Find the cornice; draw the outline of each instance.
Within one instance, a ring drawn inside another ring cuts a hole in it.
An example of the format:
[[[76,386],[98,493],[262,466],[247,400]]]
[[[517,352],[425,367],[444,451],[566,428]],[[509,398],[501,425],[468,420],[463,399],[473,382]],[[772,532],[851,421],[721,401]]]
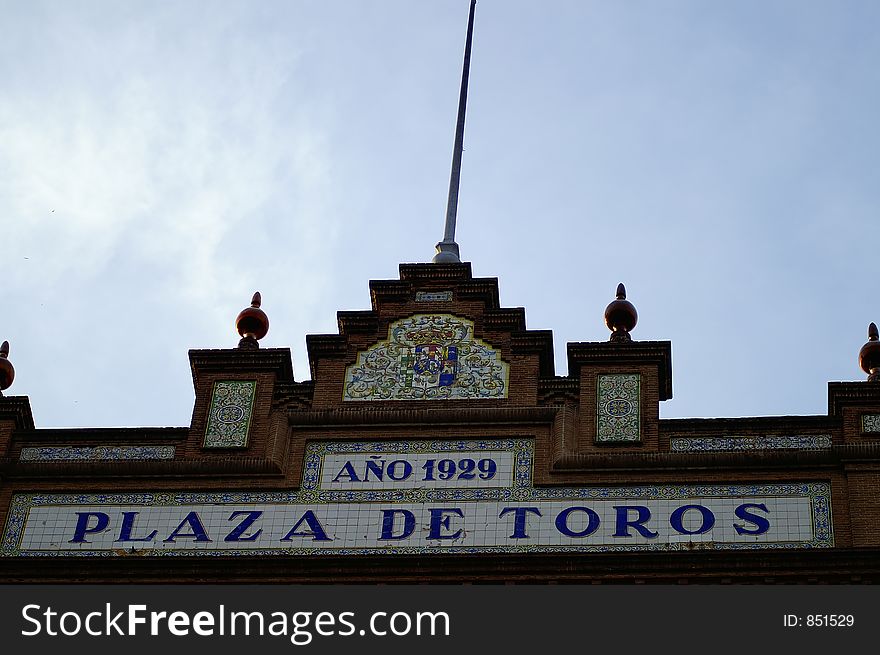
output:
[[[511,348],[514,354],[537,354],[539,358],[539,368],[538,373],[541,378],[547,379],[555,377],[555,366],[552,330],[528,330],[511,334]]]
[[[551,407],[521,407],[509,408],[505,407],[477,408],[411,408],[398,406],[393,408],[353,408],[301,411],[292,409],[287,413],[290,426],[316,426],[327,427],[350,426],[416,425],[422,427],[429,425],[465,425],[546,424],[552,422],[558,409]]]
[[[274,390],[273,405],[273,409],[286,408],[290,403],[300,408],[307,409],[311,404],[314,392],[314,384],[312,380],[307,381],[288,383],[280,383],[276,385]]]
[[[472,278],[471,263],[453,264],[401,264],[399,268],[400,280],[371,280],[369,284],[372,306],[375,311],[384,302],[404,302],[410,299],[415,290],[440,290],[446,286],[455,292],[456,300],[475,300],[482,301],[488,309],[499,309],[498,278]]]
[[[553,553],[432,555],[336,556],[193,556],[159,557],[137,554],[98,558],[58,557],[0,558],[0,583],[92,583],[146,582],[301,583],[453,583],[496,582],[543,583],[560,581],[587,583],[641,582],[675,584],[685,580],[691,583],[753,583],[880,582],[880,549],[873,547],[864,548],[720,550],[704,549],[661,552]]]
[[[515,308],[507,308],[487,309],[483,316],[483,321],[484,329],[493,330],[515,332],[526,330],[525,312],[524,308],[517,307]]]
[[[169,482],[182,477],[187,480],[204,477],[251,478],[255,476],[282,476],[282,469],[278,463],[270,459],[241,456],[225,456],[193,459],[153,461],[148,460],[76,461],[50,462],[34,462],[6,461],[5,476],[9,479],[48,479],[57,480],[61,478],[118,478],[147,477]]]
[[[317,372],[316,368],[317,362],[323,359],[331,359],[344,358],[348,356],[346,336],[337,334],[308,334],[306,338],[307,351],[309,360],[311,379],[317,379]]]
[[[199,373],[271,372],[275,374],[277,379],[293,381],[293,369],[290,348],[277,348],[255,350],[229,349],[202,349],[189,351],[189,356],[194,383],[198,382]]]
[[[654,364],[658,365],[659,387],[659,396],[661,401],[672,398],[672,368],[671,341],[636,341],[624,343],[607,341],[609,342],[572,342],[567,345],[569,376],[577,378],[583,365],[602,365],[612,367],[623,365],[637,365]]]
[[[104,444],[134,441],[138,442],[163,441],[182,441],[187,439],[190,427],[111,427],[109,428],[42,428],[16,432],[15,441],[27,445],[32,442],[42,445],[46,442],[56,443],[61,446],[72,441],[95,441]]]
[[[828,382],[828,411],[830,415],[838,416],[842,415],[842,407],[847,406],[859,405],[868,407],[873,406],[880,412],[880,382],[859,381],[861,382]]]
[[[652,471],[690,471],[730,469],[745,469],[752,471],[772,469],[813,468],[838,468],[844,464],[860,462],[872,462],[880,460],[880,442],[835,445],[828,449],[800,450],[760,450],[740,452],[704,452],[690,453],[668,452],[614,452],[565,454],[554,461],[551,470],[573,472],[619,472],[648,469]]]
[[[340,335],[353,334],[372,334],[377,333],[379,328],[378,315],[375,311],[369,310],[361,311],[341,311],[337,312],[337,322]]]
[[[400,263],[399,268],[399,276],[401,281],[417,283],[428,281],[460,281],[473,279],[471,263],[467,262],[442,264],[426,263]]]
[[[538,388],[537,392],[540,403],[545,404],[549,403],[555,399],[566,401],[577,402],[580,394],[580,385],[577,379],[566,377],[551,377],[538,380]]]
[[[758,432],[777,434],[794,434],[802,431],[831,433],[842,427],[839,418],[822,415],[806,415],[804,416],[770,416],[719,418],[692,418],[660,419],[658,425],[660,434],[688,436],[692,434],[700,436],[733,436]]]
[[[28,396],[0,396],[0,421],[5,421],[12,420],[14,425],[14,430],[34,430],[34,421],[30,405]]]

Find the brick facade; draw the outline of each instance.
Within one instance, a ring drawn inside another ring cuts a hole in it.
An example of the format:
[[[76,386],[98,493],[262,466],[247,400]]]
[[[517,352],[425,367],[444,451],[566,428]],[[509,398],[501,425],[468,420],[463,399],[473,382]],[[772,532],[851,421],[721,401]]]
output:
[[[527,330],[523,309],[500,307],[497,279],[472,278],[470,264],[402,264],[399,280],[370,282],[372,310],[339,313],[339,334],[308,336],[311,381],[295,381],[288,349],[190,350],[195,396],[191,425],[178,428],[35,429],[27,397],[0,396],[0,525],[12,526],[11,505],[16,494],[97,494],[135,492],[279,492],[301,489],[307,442],[432,439],[528,439],[534,442],[533,480],[535,488],[772,485],[806,481],[829,484],[833,543],[830,548],[723,549],[698,544],[669,551],[545,552],[332,555],[256,554],[157,557],[135,549],[114,551],[113,556],[24,556],[17,551],[0,557],[0,578],[5,582],[173,582],[196,581],[231,582],[658,582],[667,583],[808,582],[880,582],[880,433],[862,433],[862,414],[880,414],[880,384],[869,382],[831,383],[828,416],[660,420],[658,404],[672,396],[671,346],[668,342],[576,343],[568,344],[568,376],[555,375],[551,332]],[[390,324],[418,314],[448,315],[472,322],[474,337],[497,349],[509,367],[507,397],[409,401],[401,400],[343,401],[347,372],[360,353],[387,338]],[[255,381],[247,444],[244,448],[204,448],[204,438],[215,381]],[[597,441],[597,386],[600,375],[638,374],[638,441],[616,443]],[[22,448],[56,449],[123,445],[175,447],[172,458],[87,459],[21,459]]]

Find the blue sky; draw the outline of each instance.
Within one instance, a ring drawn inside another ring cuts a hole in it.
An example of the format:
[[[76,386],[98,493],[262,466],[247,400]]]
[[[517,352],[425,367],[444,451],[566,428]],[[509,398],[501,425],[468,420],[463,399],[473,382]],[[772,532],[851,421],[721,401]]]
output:
[[[279,2],[0,2],[0,226],[3,230],[1,339],[9,339],[17,380],[7,394],[29,395],[38,426],[187,425],[193,408],[187,349],[234,347],[233,319],[259,289],[272,324],[263,346],[292,348],[296,380],[308,378],[305,334],[336,332],[335,311],[369,308],[368,280],[396,277],[399,262],[428,262],[442,233],[468,1],[290,1]],[[880,139],[876,118],[880,97],[880,4],[872,2],[547,1],[480,0],[477,7],[457,240],[477,276],[498,276],[504,306],[525,306],[529,328],[554,330],[557,373],[566,373],[565,343],[608,339],[601,314],[622,280],[641,316],[633,338],[673,341],[674,399],[661,405],[661,417],[825,414],[828,381],[864,379],[855,361],[869,322],[880,320],[876,280],[880,198]]]

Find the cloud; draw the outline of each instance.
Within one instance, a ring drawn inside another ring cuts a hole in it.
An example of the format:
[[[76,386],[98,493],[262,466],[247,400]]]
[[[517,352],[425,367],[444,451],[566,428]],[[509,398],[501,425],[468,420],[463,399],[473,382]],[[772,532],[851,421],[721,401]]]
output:
[[[79,392],[90,390],[91,404],[108,403],[113,423],[164,421],[161,414],[150,418],[140,402],[154,393],[157,379],[178,390],[176,405],[187,406],[188,371],[183,353],[192,345],[232,345],[230,322],[255,290],[305,278],[315,263],[325,259],[339,229],[327,193],[330,164],[318,109],[299,88],[297,48],[267,25],[248,25],[251,16],[233,8],[199,17],[198,31],[192,33],[192,8],[174,9],[172,5],[108,10],[115,16],[83,15],[81,6],[54,5],[41,23],[40,4],[14,21],[22,33],[0,49],[0,56],[15,51],[16,67],[0,68],[0,78],[9,81],[0,97],[0,218],[8,250],[3,265],[8,307],[1,329],[11,339],[19,373],[17,393],[30,393],[44,412],[39,423],[89,424],[71,404],[70,376],[54,377],[54,371],[74,368]],[[305,307],[321,295],[321,282],[301,285],[296,294]],[[119,352],[126,352],[128,384],[106,385],[121,374]],[[152,353],[158,348],[177,353],[158,362]],[[273,289],[266,299],[277,308],[282,295]],[[268,255],[285,243],[283,258]],[[184,422],[189,410],[177,409],[178,422]],[[102,348],[86,348],[98,338]]]
[[[273,195],[285,191],[294,211],[297,204],[316,209],[309,195],[319,197],[325,166],[320,140],[301,103],[299,115],[287,112],[280,93],[295,66],[294,48],[286,48],[282,58],[270,43],[223,37],[234,15],[199,23],[199,39],[184,39],[170,47],[164,42],[175,37],[161,29],[168,24],[178,29],[188,21],[169,19],[167,12],[131,14],[119,29],[104,31],[102,25],[62,11],[53,20],[53,29],[40,33],[47,56],[30,48],[22,65],[37,76],[41,70],[56,78],[57,88],[47,83],[15,87],[0,99],[0,194],[7,233],[21,255],[40,265],[32,268],[14,267],[10,274],[33,280],[34,268],[45,285],[69,274],[89,280],[105,274],[113,257],[121,251],[178,269],[178,289],[192,299],[207,298],[228,276],[219,248],[231,233],[265,229],[263,207],[277,202]],[[297,222],[302,213],[272,218]]]

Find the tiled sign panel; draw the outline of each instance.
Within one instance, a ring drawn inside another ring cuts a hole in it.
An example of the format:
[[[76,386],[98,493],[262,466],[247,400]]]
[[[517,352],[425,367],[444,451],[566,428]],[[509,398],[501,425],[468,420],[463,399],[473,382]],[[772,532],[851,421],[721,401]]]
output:
[[[674,485],[626,487],[535,488],[531,484],[533,442],[525,439],[477,441],[324,442],[310,444],[302,489],[292,492],[172,492],[81,494],[15,494],[0,549],[2,556],[77,555],[81,556],[222,554],[226,555],[528,552],[642,550],[830,547],[834,545],[830,513],[830,484],[823,482],[733,485]],[[323,471],[331,460],[334,468],[347,453],[353,470],[384,445],[388,461],[407,461],[414,471],[433,453],[457,464],[462,459],[512,461],[512,487],[481,487],[466,478],[447,486],[391,488],[373,472],[374,487],[324,490]]]
[[[526,439],[487,439],[483,440],[407,440],[372,442],[312,442],[307,445],[304,469],[303,488],[336,491],[402,489],[416,490],[453,488],[464,489],[529,487],[531,483],[533,441]]]
[[[609,374],[598,376],[597,411],[597,443],[640,442],[640,374]]]
[[[500,352],[475,337],[473,321],[447,314],[418,314],[392,323],[389,327],[389,338],[374,345],[358,354],[356,363],[346,369],[343,401],[481,399],[504,398],[508,397],[509,365],[501,359]]]
[[[817,541],[812,500],[809,496],[788,497],[758,495],[733,498],[685,497],[665,499],[644,498],[543,500],[424,503],[205,503],[185,502],[175,506],[147,506],[125,503],[121,496],[112,504],[95,503],[31,506],[15,554],[66,551],[73,554],[138,550],[174,552],[283,551],[305,554],[332,552],[459,552],[541,550],[604,550],[661,548],[672,549],[690,545],[715,548],[790,545],[831,545]]]
[[[434,454],[418,453],[408,458],[387,458],[381,454],[360,454],[327,456],[324,460],[320,478],[320,488],[328,490],[399,489],[409,489],[431,487],[511,487],[513,479],[513,453],[465,451],[451,456],[438,457]]]
[[[246,446],[252,413],[256,383],[252,381],[217,381],[214,385],[204,443],[204,448],[233,448]]]

